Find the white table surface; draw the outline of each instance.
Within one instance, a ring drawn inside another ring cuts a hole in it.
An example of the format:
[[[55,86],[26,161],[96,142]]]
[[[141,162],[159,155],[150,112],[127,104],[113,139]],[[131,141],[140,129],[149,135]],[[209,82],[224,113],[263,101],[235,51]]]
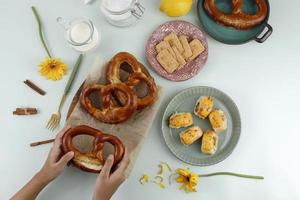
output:
[[[299,120],[300,106],[300,22],[300,1],[292,0],[288,3],[278,0],[272,0],[270,22],[274,29],[272,36],[263,45],[253,41],[243,45],[233,46],[222,44],[208,37],[209,49],[209,56],[207,64],[199,74],[188,81],[176,83],[163,79],[151,70],[157,82],[165,88],[165,96],[159,111],[138,158],[131,176],[114,195],[113,199],[147,200],[160,199],[204,199],[208,200],[231,199],[270,199],[274,200],[285,199],[300,199],[299,184],[300,144]],[[29,147],[29,142],[51,138],[55,135],[45,128],[45,124],[56,107],[68,77],[58,82],[46,81],[37,72],[37,65],[46,56],[38,37],[36,22],[29,6],[36,5],[45,25],[45,30],[52,52],[72,67],[78,55],[68,47],[63,37],[63,30],[54,20],[59,16],[68,18],[86,16],[93,21],[102,34],[101,44],[97,50],[86,56],[70,95],[63,110],[64,119],[71,98],[84,79],[97,55],[108,59],[119,51],[129,51],[145,64],[144,48],[147,38],[154,29],[162,23],[176,18],[170,18],[159,12],[159,0],[144,0],[143,2],[147,10],[142,20],[137,24],[129,28],[117,28],[108,24],[100,13],[99,0],[90,5],[84,6],[81,0],[25,0],[0,0],[1,75],[0,94],[1,104],[0,108],[1,134],[0,150],[1,154],[0,175],[0,199],[7,199],[29,180],[45,161],[50,145],[45,145],[34,148]],[[169,100],[180,91],[186,88],[198,85],[205,85],[215,87],[227,93],[239,107],[242,121],[242,132],[240,140],[234,152],[223,162],[209,167],[188,166],[193,170],[200,173],[220,171],[233,171],[266,176],[264,181],[247,180],[231,177],[214,177],[201,179],[197,193],[187,194],[178,190],[176,183],[164,191],[153,184],[142,186],[136,181],[144,173],[153,174],[157,172],[158,161],[168,161],[173,167],[187,166],[174,157],[165,145],[160,127],[162,114]],[[67,168],[62,175],[44,189],[38,198],[43,200],[56,199],[64,200],[91,199],[96,175],[81,172],[74,168]],[[35,116],[23,117],[13,116],[12,111],[19,106],[37,106],[41,113]],[[31,79],[47,91],[47,95],[43,97],[33,92],[21,82],[27,79]],[[180,18],[199,25],[196,13],[196,2],[188,16]]]

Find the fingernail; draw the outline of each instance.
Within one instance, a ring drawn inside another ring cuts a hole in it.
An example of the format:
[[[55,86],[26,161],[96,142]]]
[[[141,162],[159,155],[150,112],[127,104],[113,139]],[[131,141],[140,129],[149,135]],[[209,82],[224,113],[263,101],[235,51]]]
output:
[[[72,158],[74,156],[74,152],[72,151],[69,152],[69,153]]]
[[[113,160],[114,158],[115,157],[111,154],[106,158],[109,160]]]

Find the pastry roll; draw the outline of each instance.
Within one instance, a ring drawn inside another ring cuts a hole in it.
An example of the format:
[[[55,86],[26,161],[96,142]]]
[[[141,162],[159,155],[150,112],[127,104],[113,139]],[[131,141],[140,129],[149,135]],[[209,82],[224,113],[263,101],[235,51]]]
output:
[[[202,140],[201,150],[204,154],[208,154],[211,155],[215,153],[217,149],[218,145],[218,136],[215,132],[211,130],[207,130],[203,135]]]
[[[190,145],[191,144],[200,138],[201,138],[201,137],[203,133],[200,127],[196,126],[193,126],[185,130],[180,133],[180,139],[182,143],[182,144],[186,145]]]
[[[170,116],[169,121],[169,127],[172,128],[178,128],[185,127],[189,126],[193,124],[193,119],[191,113],[185,112],[181,112],[183,113],[176,113]]]
[[[196,105],[194,111],[195,115],[202,119],[204,119],[209,115],[213,108],[214,103],[212,97],[208,96],[202,96],[197,100]]]
[[[218,133],[223,131],[227,129],[227,119],[224,112],[222,110],[218,109],[214,110],[209,114],[209,120],[211,125],[215,132],[216,131]]]

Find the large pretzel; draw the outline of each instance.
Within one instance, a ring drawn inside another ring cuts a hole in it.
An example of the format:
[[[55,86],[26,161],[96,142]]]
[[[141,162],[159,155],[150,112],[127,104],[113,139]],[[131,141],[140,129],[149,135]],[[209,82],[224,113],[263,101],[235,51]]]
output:
[[[121,53],[117,53],[110,61],[107,68],[107,79],[110,84],[123,82],[121,81],[120,72],[121,66],[123,63],[127,63],[130,67],[132,72],[142,72],[142,67],[141,69],[140,64],[136,58],[131,54],[127,52],[119,52]]]
[[[123,82],[122,81],[120,77],[120,68],[123,63],[127,63],[130,66],[132,73],[130,73],[128,78],[124,83],[128,85],[133,89],[140,81],[144,81],[148,87],[148,91],[147,95],[141,98],[138,97],[137,107],[138,109],[142,109],[153,104],[154,103],[157,96],[157,87],[154,80],[149,73],[141,63],[139,63],[135,57],[129,53],[125,52],[120,52],[113,57],[110,62],[107,69],[107,79],[110,84],[117,83]],[[122,105],[124,105],[125,101],[125,96],[118,92],[116,94],[117,98],[121,104]]]
[[[155,102],[157,95],[157,88],[155,83],[152,77],[147,77],[144,73],[138,72],[137,72],[130,75],[127,82],[126,83],[130,88],[134,89],[134,87],[140,83],[142,81],[144,81],[148,87],[148,92],[146,96],[137,98],[137,109],[142,109],[153,104]],[[119,99],[122,103],[123,104],[125,103],[124,99]]]
[[[137,107],[137,98],[134,92],[130,87],[123,83],[119,83],[115,84],[103,85],[97,84],[91,85],[84,88],[81,94],[80,100],[82,105],[87,111],[89,113],[94,117],[99,120],[106,123],[112,123],[110,124],[118,123],[122,122],[128,119],[136,111]],[[113,103],[112,93],[118,91],[124,95],[126,99],[126,103],[122,106],[118,106]],[[93,92],[98,92],[100,95],[100,102],[102,102],[101,108],[96,108],[93,104],[89,97]]]
[[[215,3],[215,0],[204,0],[204,7],[209,16],[219,23],[228,26],[238,29],[250,29],[263,22],[267,16],[268,12],[268,6],[265,0],[255,0],[256,6],[257,4],[258,9],[257,13],[256,13],[252,15],[243,12],[243,0],[232,0],[232,12],[227,14],[223,12],[219,9]]]
[[[106,134],[96,129],[83,125],[74,127],[66,131],[63,136],[62,141],[62,148],[65,153],[72,151],[74,152],[74,156],[71,162],[77,167],[85,171],[91,172],[98,173],[100,172],[105,161],[103,157],[103,150],[105,142],[111,143],[114,147],[114,160],[113,167],[117,165],[122,159],[124,152],[124,146],[118,137],[108,134]],[[77,149],[73,144],[73,138],[79,135],[88,135],[94,137],[93,145],[91,152],[84,153]]]

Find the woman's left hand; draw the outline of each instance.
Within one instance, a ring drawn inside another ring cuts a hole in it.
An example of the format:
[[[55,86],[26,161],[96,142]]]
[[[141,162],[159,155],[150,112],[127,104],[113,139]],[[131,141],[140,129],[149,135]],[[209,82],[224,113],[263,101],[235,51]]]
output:
[[[43,180],[49,182],[51,181],[61,174],[65,167],[68,163],[73,157],[75,153],[71,151],[63,155],[61,148],[63,134],[71,127],[66,127],[60,131],[57,135],[55,139],[54,143],[48,155],[48,157],[42,168],[38,173]]]

